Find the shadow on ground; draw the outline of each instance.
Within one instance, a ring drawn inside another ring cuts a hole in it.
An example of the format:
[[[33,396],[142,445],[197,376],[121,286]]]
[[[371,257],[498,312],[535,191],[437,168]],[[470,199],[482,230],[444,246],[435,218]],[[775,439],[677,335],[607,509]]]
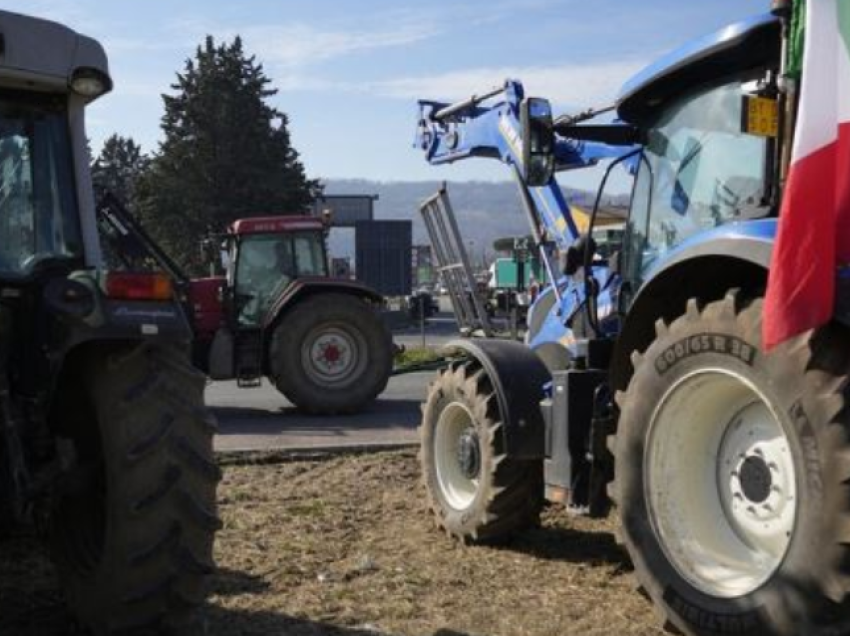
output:
[[[522,553],[541,559],[591,565],[599,564],[614,565],[618,571],[631,571],[633,567],[626,551],[616,543],[614,535],[610,532],[604,531],[592,532],[561,527],[538,527],[527,531],[497,548]]]
[[[165,634],[160,632],[140,634],[132,636],[376,636],[385,634],[365,626],[345,627],[272,612],[231,609],[209,603],[199,609],[195,625]],[[0,584],[0,636],[90,636],[89,632],[76,625],[65,607],[61,593],[53,586],[47,585],[37,590],[22,591]],[[213,579],[212,593],[220,597],[236,596],[246,594],[262,594],[269,586],[262,578],[245,573],[221,568]],[[433,636],[469,636],[452,630],[440,629]]]
[[[264,611],[254,612],[233,611],[217,607],[211,607],[205,610],[206,627],[205,636],[387,636],[386,632],[371,630],[368,626],[348,628],[309,621]],[[472,636],[465,633],[444,629],[434,632],[433,636]]]

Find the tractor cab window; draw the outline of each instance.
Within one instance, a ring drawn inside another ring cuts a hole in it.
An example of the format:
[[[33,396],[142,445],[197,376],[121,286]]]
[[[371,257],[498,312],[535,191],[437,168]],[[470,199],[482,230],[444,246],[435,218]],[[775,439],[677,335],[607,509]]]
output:
[[[298,276],[327,276],[327,265],[325,257],[324,242],[322,236],[317,232],[301,232],[293,234],[293,248]]]
[[[294,279],[309,276],[327,276],[327,269],[323,237],[319,232],[290,232],[279,234],[257,234],[243,237],[239,243],[235,276],[236,301],[239,307],[239,322],[244,326],[259,326],[274,303]]]
[[[22,276],[32,272],[37,263],[48,258],[82,258],[82,245],[72,173],[72,158],[64,106],[46,99],[21,100],[18,95],[12,100],[0,93],[0,276]]]
[[[240,307],[239,318],[241,324],[252,326],[259,326],[274,300],[296,275],[291,241],[288,235],[259,234],[245,236],[239,243],[235,283],[236,300]]]
[[[627,229],[626,278],[638,284],[656,261],[694,235],[732,221],[765,214],[765,177],[769,143],[767,139],[742,132],[742,98],[753,86],[739,80],[698,90],[665,107],[650,126],[649,137],[635,182],[630,219]]]

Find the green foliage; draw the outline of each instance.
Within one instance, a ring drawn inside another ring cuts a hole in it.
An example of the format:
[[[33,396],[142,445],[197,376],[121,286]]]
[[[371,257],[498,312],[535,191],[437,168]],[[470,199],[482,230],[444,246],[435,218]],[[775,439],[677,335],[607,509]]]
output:
[[[99,191],[111,191],[127,208],[132,208],[135,196],[136,186],[149,163],[149,158],[141,152],[141,147],[131,138],[113,134],[104,143],[99,155],[92,165],[92,177],[95,188]]]
[[[394,359],[395,366],[402,366],[434,362],[441,359],[443,356],[439,350],[433,347],[424,346],[405,348],[396,352]]]
[[[162,121],[164,140],[139,185],[138,211],[148,231],[191,272],[202,272],[199,240],[210,231],[221,232],[235,219],[261,215],[303,213],[321,190],[318,181],[308,180],[298,154],[292,146],[287,128],[288,116],[266,103],[277,91],[268,87],[271,82],[253,56],[247,58],[239,36],[227,44],[217,44],[208,36],[203,46],[198,47],[194,59],[188,59],[172,88],[176,94],[163,96],[165,111]]]

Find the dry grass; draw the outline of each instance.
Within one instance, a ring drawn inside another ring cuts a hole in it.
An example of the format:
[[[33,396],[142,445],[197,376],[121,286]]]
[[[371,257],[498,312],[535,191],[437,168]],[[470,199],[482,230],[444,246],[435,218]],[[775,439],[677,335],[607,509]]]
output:
[[[464,547],[435,531],[422,502],[416,458],[410,451],[271,463],[227,465],[220,493],[220,511],[225,523],[217,544],[218,573],[209,605],[202,612],[210,636],[286,635],[347,636],[378,633],[412,636],[548,636],[620,634],[659,635],[649,604],[631,589],[628,560],[612,539],[613,522],[571,518],[556,509],[547,510],[542,527],[526,533],[506,547]],[[69,633],[55,626],[65,621],[49,571],[31,543],[17,542],[0,549],[0,626],[8,621],[8,598],[16,599],[19,617],[40,618],[42,627],[30,633],[48,636]],[[10,588],[23,585],[27,588],[10,596]]]

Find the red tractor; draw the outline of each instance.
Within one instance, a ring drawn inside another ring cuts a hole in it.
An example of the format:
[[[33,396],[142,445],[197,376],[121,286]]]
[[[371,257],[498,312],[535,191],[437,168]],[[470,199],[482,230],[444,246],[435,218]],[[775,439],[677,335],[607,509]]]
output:
[[[326,248],[327,225],[321,218],[305,216],[283,216],[243,219],[232,224],[224,237],[206,242],[216,261],[220,255],[224,275],[189,280],[112,196],[104,196],[99,207],[102,232],[113,239],[114,252],[128,264],[133,256],[152,259],[172,276],[183,295],[194,329],[194,363],[213,380],[235,379],[243,387],[258,386],[265,375],[284,396],[303,411],[318,414],[350,413],[364,407],[385,389],[392,367],[392,338],[379,313],[383,299],[377,292],[355,281],[330,278]]]

